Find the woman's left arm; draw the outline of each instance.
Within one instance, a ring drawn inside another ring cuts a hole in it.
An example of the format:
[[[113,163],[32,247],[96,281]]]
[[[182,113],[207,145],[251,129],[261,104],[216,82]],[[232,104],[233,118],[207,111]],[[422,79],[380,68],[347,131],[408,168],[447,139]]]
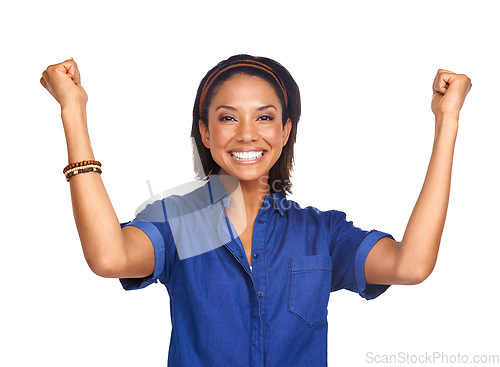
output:
[[[369,253],[365,263],[365,278],[367,284],[418,284],[429,276],[435,265],[445,221],[449,198],[454,148],[458,127],[459,113],[466,97],[472,86],[471,79],[463,74],[456,74],[447,70],[439,69],[433,83],[433,95],[431,107],[435,117],[435,132],[433,149],[424,183],[407,225],[402,241],[398,242],[386,237],[379,240]]]

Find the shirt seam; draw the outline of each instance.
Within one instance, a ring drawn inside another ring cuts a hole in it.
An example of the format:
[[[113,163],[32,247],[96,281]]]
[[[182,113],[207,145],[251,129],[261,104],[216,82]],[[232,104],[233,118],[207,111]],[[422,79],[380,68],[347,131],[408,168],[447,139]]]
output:
[[[356,260],[361,246],[365,240],[373,231],[373,229],[365,234],[361,240],[358,244],[352,260],[353,277],[355,286],[358,291],[359,295],[365,291],[366,287],[366,280],[364,281],[365,285],[364,284],[364,289],[361,290],[359,286],[358,280],[356,276]],[[363,268],[363,278],[364,276],[364,266]],[[366,260],[365,258],[365,262],[366,264]]]

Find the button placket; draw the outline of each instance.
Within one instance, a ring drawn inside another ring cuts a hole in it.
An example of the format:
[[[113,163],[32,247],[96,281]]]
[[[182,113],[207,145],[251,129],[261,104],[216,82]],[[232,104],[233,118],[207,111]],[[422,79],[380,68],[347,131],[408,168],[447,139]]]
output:
[[[257,292],[257,297],[259,301],[261,316],[265,318],[266,310],[265,304],[266,294],[266,279],[264,257],[265,235],[267,224],[273,208],[267,203],[271,197],[269,196],[265,198],[265,202],[258,214],[255,222],[254,229],[252,246],[253,270],[253,276]]]
[[[253,259],[259,259],[261,250],[260,245],[263,241],[259,242],[260,239],[264,237],[261,235],[264,231],[264,227],[259,225],[255,225],[257,226],[254,226],[254,232],[252,242]],[[267,221],[266,220],[262,218],[256,219],[257,224],[263,224]],[[255,262],[253,262],[253,268],[255,272]],[[261,216],[262,214],[263,213],[259,212],[258,216]]]

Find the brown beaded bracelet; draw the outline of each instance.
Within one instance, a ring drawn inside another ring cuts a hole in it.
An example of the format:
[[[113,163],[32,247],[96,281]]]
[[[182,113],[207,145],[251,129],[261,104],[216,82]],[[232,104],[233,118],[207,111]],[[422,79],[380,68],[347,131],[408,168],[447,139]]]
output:
[[[102,171],[97,165],[86,165],[88,166],[77,167],[70,170],[66,175],[66,181],[69,182],[70,178],[76,175],[81,173],[92,172],[97,172],[101,175]]]
[[[96,165],[88,165],[86,166],[76,167],[71,169],[67,171],[66,170],[65,176],[67,176],[71,173],[75,171],[80,171],[87,168],[91,168],[93,167],[99,169],[100,169],[100,166]]]
[[[72,168],[66,171],[65,175],[67,175],[69,172],[82,169],[82,168],[93,167],[101,168],[101,166],[94,164],[87,164],[89,165],[80,166]]]
[[[77,162],[69,164],[63,169],[63,174],[64,174],[69,170],[76,167],[81,167],[89,165],[96,165],[101,166],[101,164],[99,161],[93,160],[85,160],[83,161]]]

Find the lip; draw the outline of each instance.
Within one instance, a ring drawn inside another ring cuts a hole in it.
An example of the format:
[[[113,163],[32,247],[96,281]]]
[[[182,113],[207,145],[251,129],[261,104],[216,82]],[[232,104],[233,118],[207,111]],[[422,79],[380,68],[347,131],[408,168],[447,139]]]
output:
[[[262,161],[266,155],[268,151],[262,148],[255,148],[251,147],[253,148],[240,148],[231,150],[227,152],[228,155],[231,161],[239,165],[243,165],[256,164]],[[242,161],[236,159],[232,156],[231,152],[249,152],[252,151],[263,151],[263,153],[261,157],[254,159],[250,160]]]
[[[235,148],[228,151],[228,153],[235,152],[243,152],[260,151],[264,151],[264,155],[267,151],[267,150],[263,148],[259,147],[242,147],[240,148]]]

